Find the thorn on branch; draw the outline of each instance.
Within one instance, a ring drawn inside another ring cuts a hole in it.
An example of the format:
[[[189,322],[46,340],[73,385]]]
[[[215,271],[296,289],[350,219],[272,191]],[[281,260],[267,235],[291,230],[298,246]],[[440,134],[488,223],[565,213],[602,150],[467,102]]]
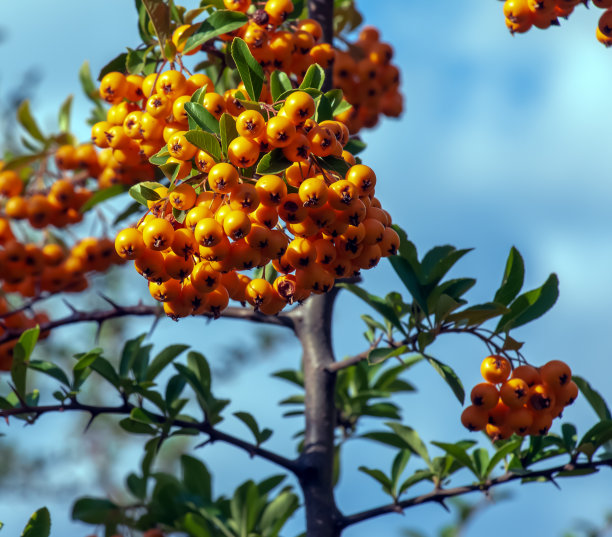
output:
[[[202,448],[209,444],[212,444],[213,442],[213,441],[212,437],[209,437],[208,439],[201,443],[195,446],[195,449]]]
[[[64,303],[70,310],[73,314],[77,314],[79,313],[77,309],[69,302],[65,299],[61,299]]]
[[[114,308],[119,311],[120,311],[124,308],[118,304],[110,298],[102,293],[98,293],[100,297],[108,303]]]

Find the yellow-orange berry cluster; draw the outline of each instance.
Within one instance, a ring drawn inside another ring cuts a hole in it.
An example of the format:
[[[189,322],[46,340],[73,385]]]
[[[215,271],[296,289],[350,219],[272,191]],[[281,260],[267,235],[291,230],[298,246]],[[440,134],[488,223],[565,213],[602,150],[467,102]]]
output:
[[[121,257],[134,260],[136,270],[150,281],[149,289],[154,298],[163,302],[166,313],[175,318],[198,313],[220,314],[231,299],[249,303],[263,313],[276,314],[287,304],[330,289],[336,279],[376,265],[382,256],[396,254],[400,239],[391,226],[391,219],[375,197],[376,174],[367,166],[355,163],[354,157],[342,148],[349,140],[347,128],[338,121],[314,121],[315,102],[307,92],[297,91],[289,95],[276,115],[272,113],[266,118],[256,110],[245,110],[236,117],[237,136],[228,144],[227,155],[229,162],[216,162],[211,154],[192,145],[180,131],[168,139],[167,150],[179,163],[178,178],[187,177],[194,163],[199,173],[169,187],[159,186],[154,190],[158,198],[149,202],[149,211],[135,228],[125,229],[116,236],[115,247]],[[287,163],[283,173],[244,174],[264,153],[280,150]],[[251,278],[236,272],[264,266],[271,262],[280,275],[271,284],[264,278]],[[347,171],[343,173],[323,167],[324,158],[333,156]],[[185,216],[180,222],[172,215],[178,210]],[[187,173],[180,171],[183,162]]]
[[[304,19],[286,22],[287,16],[293,12],[294,6],[291,0],[268,0],[262,9],[254,9],[249,0],[225,0],[225,9],[249,14],[248,22],[238,29],[219,36],[219,40],[229,42],[235,37],[239,37],[246,42],[251,53],[264,69],[267,85],[271,73],[275,70],[283,71],[299,84],[310,66],[316,63],[325,69],[333,65],[333,86],[344,90],[346,100],[354,107],[338,118],[347,124],[351,133],[356,133],[362,128],[376,126],[380,114],[398,118],[403,108],[402,97],[399,91],[399,69],[391,63],[393,49],[390,44],[380,41],[379,31],[372,26],[364,27],[355,43],[348,42],[345,51],[321,41],[323,32],[319,23],[311,19]],[[182,25],[175,29],[172,39],[179,53],[183,52],[187,38],[197,30],[198,25]],[[237,90],[227,90],[223,96],[230,100]],[[197,48],[185,53],[190,55],[197,52]]]
[[[513,434],[522,435],[546,435],[554,419],[561,416],[563,409],[574,402],[578,394],[578,387],[572,380],[572,374],[568,365],[562,361],[556,360],[551,361],[538,368],[528,365],[521,365],[513,369],[509,360],[502,356],[495,355],[485,358],[481,365],[481,373],[486,382],[478,384],[471,390],[471,404],[463,412],[461,418],[462,424],[471,431],[484,430],[493,441],[508,438]]]
[[[59,228],[80,222],[83,216],[80,210],[84,203],[91,197],[91,193],[88,189],[78,186],[68,178],[61,178],[53,181],[50,187],[36,188],[36,184],[29,192],[24,189],[24,183],[18,174],[12,170],[0,171],[0,200],[3,216],[15,220],[27,220],[31,227],[39,230],[51,225]]]
[[[559,25],[559,17],[568,19],[578,4],[587,4],[586,0],[505,0],[503,8],[506,25],[511,33],[524,33],[534,27],[541,29],[546,29],[553,25]],[[607,47],[612,46],[612,0],[592,0],[593,6],[606,10],[600,17],[595,33],[597,40]]]
[[[397,118],[403,111],[403,99],[399,91],[400,75],[399,69],[391,63],[393,55],[393,49],[390,44],[380,41],[379,31],[375,27],[367,26],[362,29],[357,40],[349,45],[347,51],[337,50],[333,67],[333,76],[334,87],[342,89],[346,99],[353,107],[335,118],[347,124],[351,134],[356,133],[363,127],[371,128],[377,125],[380,114]]]

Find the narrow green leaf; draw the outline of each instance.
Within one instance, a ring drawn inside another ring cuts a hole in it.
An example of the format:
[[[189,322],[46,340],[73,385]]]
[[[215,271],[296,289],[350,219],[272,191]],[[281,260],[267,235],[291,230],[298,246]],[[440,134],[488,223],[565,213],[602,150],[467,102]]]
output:
[[[157,166],[165,164],[170,156],[169,152],[166,145],[164,145],[159,152],[149,158],[149,162]]]
[[[96,86],[93,81],[88,61],[85,61],[82,65],[79,71],[79,79],[83,90],[88,99],[96,103],[101,100]]]
[[[442,449],[443,450],[457,461],[463,466],[469,469],[476,477],[480,477],[476,469],[474,462],[470,456],[467,452],[467,450],[460,445],[433,441],[432,444]]]
[[[262,513],[259,523],[260,527],[265,529],[262,537],[277,537],[286,522],[299,507],[299,500],[297,496],[291,492],[287,491],[283,491],[267,505]]]
[[[342,287],[350,291],[367,303],[389,321],[394,326],[403,333],[406,334],[405,330],[393,308],[386,303],[383,299],[369,293],[363,289],[353,284],[341,283],[337,287]]]
[[[396,422],[386,422],[385,424],[393,430],[398,437],[405,443],[405,447],[409,449],[414,453],[422,458],[429,466],[430,460],[426,445],[423,442],[416,431],[410,427]]]
[[[541,316],[549,310],[555,303],[559,294],[558,286],[559,282],[556,274],[551,274],[544,284],[540,287],[532,290],[521,295],[513,301],[510,307],[510,312],[504,315],[500,320],[496,328],[496,332],[508,331],[513,328],[523,325]]]
[[[22,101],[17,110],[17,119],[20,125],[35,139],[42,142],[45,142],[45,138],[37,124],[31,113],[29,100],[26,99]]]
[[[227,113],[223,113],[221,117],[219,122],[219,126],[221,141],[221,148],[223,155],[228,156],[228,148],[232,140],[239,136],[236,127],[236,121],[231,115]]]
[[[129,188],[129,196],[145,207],[148,207],[147,201],[156,201],[160,199],[160,195],[154,190],[162,186],[159,182],[141,182]]]
[[[324,93],[315,102],[316,106],[315,115],[315,120],[318,124],[324,121],[334,120],[332,101]]]
[[[219,135],[220,131],[219,127],[219,123],[215,117],[203,106],[200,104],[192,102],[187,102],[184,106],[185,111],[190,118],[194,121],[197,126],[208,132]]]
[[[612,420],[612,415],[605,401],[599,392],[592,388],[592,386],[583,378],[572,374],[572,379],[576,384],[591,406],[601,420]]]
[[[219,10],[214,12],[205,20],[197,31],[191,36],[187,40],[184,48],[184,52],[188,52],[202,45],[206,42],[218,36],[241,28],[248,20],[247,15],[236,11],[224,10]]]
[[[234,416],[244,423],[249,429],[252,433],[258,445],[260,442],[260,430],[258,425],[254,417],[250,413],[246,412],[234,412]]]
[[[281,94],[292,89],[291,81],[286,73],[282,71],[274,70],[270,76],[270,90],[273,102],[277,101]]]
[[[246,90],[250,98],[254,101],[259,101],[264,82],[265,75],[262,67],[256,59],[252,55],[246,42],[237,36],[232,42],[231,47],[231,54]]]
[[[171,37],[170,20],[170,12],[168,4],[162,0],[141,0],[146,9],[149,16],[159,43],[162,45],[161,49]]]
[[[424,354],[425,358],[440,375],[449,386],[457,398],[459,402],[463,405],[465,398],[465,391],[461,382],[461,381],[455,372],[451,367],[432,357]]]
[[[135,201],[130,203],[127,207],[114,218],[112,225],[115,226],[124,221],[133,215],[141,212],[141,204]]]
[[[354,155],[361,153],[367,146],[367,144],[361,140],[357,138],[351,138],[345,146],[344,149]]]
[[[326,157],[317,157],[316,159],[320,166],[328,170],[333,171],[339,174],[344,178],[350,167],[348,163],[344,159],[330,155]]]
[[[84,497],[76,501],[72,510],[72,516],[73,520],[78,520],[90,524],[102,524],[107,523],[117,518],[120,514],[119,506],[107,499],[98,498]]]
[[[115,57],[104,66],[99,73],[97,80],[101,81],[105,75],[111,72],[117,72],[126,73],[126,67],[127,53],[121,53]]]
[[[194,457],[182,454],[180,459],[184,484],[188,491],[200,497],[204,503],[212,500],[212,481],[210,473],[204,463],[198,459]]]
[[[49,537],[51,529],[51,523],[49,511],[45,506],[32,514],[21,535],[21,537]]]
[[[517,296],[521,289],[524,281],[524,275],[525,271],[523,258],[518,250],[513,246],[510,250],[507,260],[505,269],[501,284],[494,297],[494,301],[502,304],[507,305]]]
[[[59,111],[58,118],[58,124],[60,132],[68,133],[70,129],[70,122],[71,108],[73,97],[73,95],[69,95],[65,100],[61,106]]]
[[[322,89],[325,78],[325,72],[321,66],[317,64],[312,64],[308,69],[299,88],[300,89],[312,88],[318,90]]]
[[[276,148],[270,152],[265,154],[260,160],[256,168],[256,173],[261,175],[270,174],[277,174],[282,172],[292,164],[284,155],[282,149]]]
[[[483,478],[488,478],[497,465],[506,457],[512,453],[519,449],[523,442],[523,438],[521,437],[515,439],[511,439],[497,450],[492,457],[486,468]]]
[[[150,425],[134,420],[131,418],[125,418],[119,421],[119,426],[126,431],[130,433],[135,434],[154,435],[158,433],[157,429]]]
[[[509,311],[507,307],[498,303],[491,302],[489,303],[475,305],[447,316],[448,321],[466,325],[467,326],[473,326],[481,324],[491,319],[505,314]]]
[[[388,347],[376,348],[370,351],[368,358],[368,362],[371,364],[376,364],[384,361],[390,358],[402,355],[409,351],[408,347],[405,346],[395,347],[396,348]]]
[[[127,191],[127,187],[121,184],[117,184],[101,190],[96,191],[81,207],[80,210],[81,214],[86,212],[93,207],[104,201],[117,196]]]
[[[35,360],[29,360],[28,367],[46,374],[54,378],[69,387],[70,387],[70,383],[64,371],[56,365],[52,363],[47,361]]]
[[[190,347],[187,345],[174,344],[167,347],[157,354],[147,369],[146,380],[150,381],[154,380],[157,375],[180,354]]]
[[[95,371],[99,374],[114,386],[118,387],[120,383],[120,379],[117,373],[113,367],[108,360],[101,356],[99,356],[91,363],[90,368]]]
[[[387,476],[381,470],[375,469],[371,469],[364,466],[359,466],[358,470],[366,474],[376,480],[381,485],[384,492],[392,496],[392,486],[391,479]]]
[[[222,160],[222,154],[219,142],[216,136],[208,132],[199,130],[192,130],[185,133],[185,138],[193,145],[205,151],[214,158],[217,163]],[[223,116],[220,120],[223,121]]]
[[[429,315],[429,310],[426,298],[425,289],[421,284],[419,280],[419,276],[412,265],[403,257],[397,256],[389,256],[388,259],[397,275],[399,276],[406,288],[410,293],[417,304],[421,309],[425,315]]]

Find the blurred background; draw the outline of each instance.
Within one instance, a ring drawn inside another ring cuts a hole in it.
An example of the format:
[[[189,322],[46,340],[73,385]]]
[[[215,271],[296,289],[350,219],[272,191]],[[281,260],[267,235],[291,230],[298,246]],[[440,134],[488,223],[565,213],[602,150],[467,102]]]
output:
[[[401,68],[405,110],[401,120],[385,120],[362,136],[369,146],[361,156],[378,173],[377,195],[422,254],[437,244],[476,248],[456,265],[451,276],[475,276],[479,281],[467,296],[474,303],[491,299],[500,282],[509,248],[515,245],[526,262],[526,289],[541,285],[551,271],[560,275],[560,298],[551,313],[512,334],[525,343],[524,356],[535,365],[561,358],[612,401],[609,337],[611,331],[609,273],[612,260],[610,146],[612,54],[594,39],[599,10],[580,7],[561,27],[512,37],[505,29],[501,1],[357,1],[367,23],[378,26],[383,39],[395,46],[395,62]],[[0,30],[0,122],[5,140],[16,138],[10,117],[19,99],[30,97],[34,115],[49,132],[56,127],[57,110],[69,92],[75,94],[71,128],[83,140],[89,138],[88,103],[81,92],[77,74],[82,63],[89,60],[93,74],[126,47],[138,45],[135,8],[124,0],[87,3],[71,0],[51,3],[25,0],[3,3]],[[106,494],[121,500],[122,479],[140,459],[143,445],[119,431],[112,420],[97,420],[86,435],[82,416],[43,416],[33,429],[15,421],[0,426],[0,517],[7,535],[18,535],[32,511],[45,504],[51,509],[54,536],[88,534],[88,528],[70,521],[71,504],[77,496]],[[301,429],[300,418],[282,419],[277,402],[296,390],[269,375],[276,370],[299,367],[300,351],[282,330],[264,329],[233,320],[184,319],[178,323],[163,319],[150,337],[157,351],[170,343],[186,343],[203,352],[214,368],[218,396],[232,398],[231,411],[249,410],[263,426],[276,430],[268,446],[292,457],[296,450],[292,434]],[[610,474],[606,473],[564,480],[560,491],[549,483],[506,487],[495,506],[478,494],[463,499],[479,507],[461,534],[468,537],[494,533],[500,537],[517,534],[563,536],[587,520],[601,525],[612,506]],[[405,423],[415,428],[426,442],[475,438],[459,425],[461,407],[446,385],[426,363],[412,368],[407,378],[418,386],[418,393],[398,397]],[[361,465],[388,470],[393,451],[357,438],[345,444],[338,496],[339,507],[348,514],[389,501],[373,480],[356,470]],[[213,472],[215,493],[229,494],[247,478],[261,479],[277,470],[228,446],[215,444],[191,453],[202,458]],[[436,534],[456,516],[429,504],[349,528],[345,536]],[[343,292],[335,314],[334,337],[338,359],[365,350],[361,313],[371,313],[365,304]],[[436,357],[454,366],[467,389],[479,381],[479,365],[487,350],[476,341],[448,336],[431,347]],[[123,304],[153,301],[129,265],[106,276],[113,297]],[[78,325],[59,329],[50,343],[69,362],[72,353],[94,348],[95,327]],[[124,340],[150,329],[146,321],[127,320],[104,326],[102,340],[112,359]],[[403,287],[385,260],[375,270],[365,273],[363,286],[380,296]],[[584,432],[598,419],[582,397],[563,417]],[[190,449],[190,444],[174,443],[165,448],[159,465],[172,470],[176,454]],[[246,436],[248,431],[229,413],[223,430]],[[296,535],[303,530],[300,512],[289,521],[283,535]],[[360,431],[381,430],[381,424],[366,419]],[[86,307],[106,307],[103,301],[92,294]],[[50,314],[61,316],[64,306],[56,302]],[[458,474],[458,483],[470,483],[470,475]],[[91,396],[105,397],[103,384]]]

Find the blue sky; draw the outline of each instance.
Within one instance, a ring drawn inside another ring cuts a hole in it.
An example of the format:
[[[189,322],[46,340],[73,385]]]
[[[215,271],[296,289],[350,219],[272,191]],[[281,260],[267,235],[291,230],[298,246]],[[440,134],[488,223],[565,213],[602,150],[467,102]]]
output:
[[[388,120],[364,136],[369,146],[362,157],[378,174],[377,196],[422,252],[440,243],[475,248],[453,271],[453,276],[475,276],[479,281],[468,297],[476,302],[490,299],[499,283],[509,248],[514,244],[522,253],[527,266],[526,289],[541,284],[552,271],[559,274],[561,294],[557,306],[541,319],[516,332],[515,337],[526,342],[524,356],[537,365],[554,358],[565,360],[611,400],[609,337],[610,330],[608,272],[612,260],[609,165],[609,126],[612,53],[594,40],[599,10],[580,7],[563,27],[512,37],[505,31],[500,1],[467,0],[459,4],[450,0],[394,1],[360,3],[367,22],[377,25],[396,50],[396,61],[401,68],[406,111],[400,121]],[[40,68],[43,78],[32,105],[43,125],[53,126],[56,112],[67,93],[76,93],[73,124],[79,135],[88,136],[77,120],[87,113],[87,102],[79,94],[77,71],[83,60],[89,60],[94,73],[125,46],[138,44],[132,2],[108,0],[102,4],[67,1],[52,4],[23,0],[3,5],[2,25],[7,39],[0,46],[0,89],[2,93],[30,67]],[[610,507],[609,473],[581,479],[566,480],[561,491],[542,484],[512,488],[514,499],[484,512],[465,533],[469,537],[487,534],[493,526],[499,537],[514,535],[516,526],[499,521],[528,520],[531,534],[559,535],[581,516],[598,521]],[[408,378],[419,385],[421,393],[400,398],[405,422],[416,428],[425,440],[449,441],[470,436],[458,423],[461,409],[434,371],[422,364]],[[298,364],[299,350],[288,346],[278,357],[249,366],[219,390],[234,399],[234,410],[249,408],[264,426],[278,424],[279,409],[274,404],[292,390],[267,377],[269,372]],[[339,488],[340,506],[348,513],[387,501],[373,481],[355,470],[360,464],[388,469],[391,452],[357,439],[347,445],[343,477]],[[156,342],[179,340],[203,347],[211,360],[221,365],[226,338],[239,336],[248,346],[250,327],[228,321],[204,326],[193,319],[177,324],[163,322],[154,336]],[[275,470],[228,448],[216,445],[200,453],[212,468],[218,467],[218,490],[229,492],[234,485],[251,476],[262,477]],[[404,517],[388,516],[348,530],[347,537],[364,537],[372,534],[399,535],[402,527],[432,528],[444,524],[449,516],[438,507],[418,507]],[[475,342],[455,337],[435,344],[436,355],[456,368],[466,387],[478,382],[478,366],[486,351]],[[336,316],[335,338],[338,357],[363,350],[361,314],[367,311],[355,298],[342,296]],[[17,534],[30,512],[49,498],[4,498],[0,512],[7,534]],[[363,281],[370,292],[383,294],[402,286],[385,262]],[[55,521],[52,535],[72,534],[66,513],[72,500],[63,498],[50,506]],[[594,414],[583,399],[566,413],[566,419],[579,424],[582,431],[595,421]],[[291,434],[299,427],[296,420],[277,432],[270,446],[292,454]],[[50,432],[66,423],[65,418],[39,424],[51,433],[42,440],[48,448],[61,439]],[[10,428],[27,445],[37,430]],[[240,425],[230,418],[225,427],[240,434]],[[299,533],[298,519],[291,522],[286,535]],[[66,440],[78,449],[80,438]],[[202,333],[198,342],[190,333]],[[101,492],[84,489],[81,494]]]

